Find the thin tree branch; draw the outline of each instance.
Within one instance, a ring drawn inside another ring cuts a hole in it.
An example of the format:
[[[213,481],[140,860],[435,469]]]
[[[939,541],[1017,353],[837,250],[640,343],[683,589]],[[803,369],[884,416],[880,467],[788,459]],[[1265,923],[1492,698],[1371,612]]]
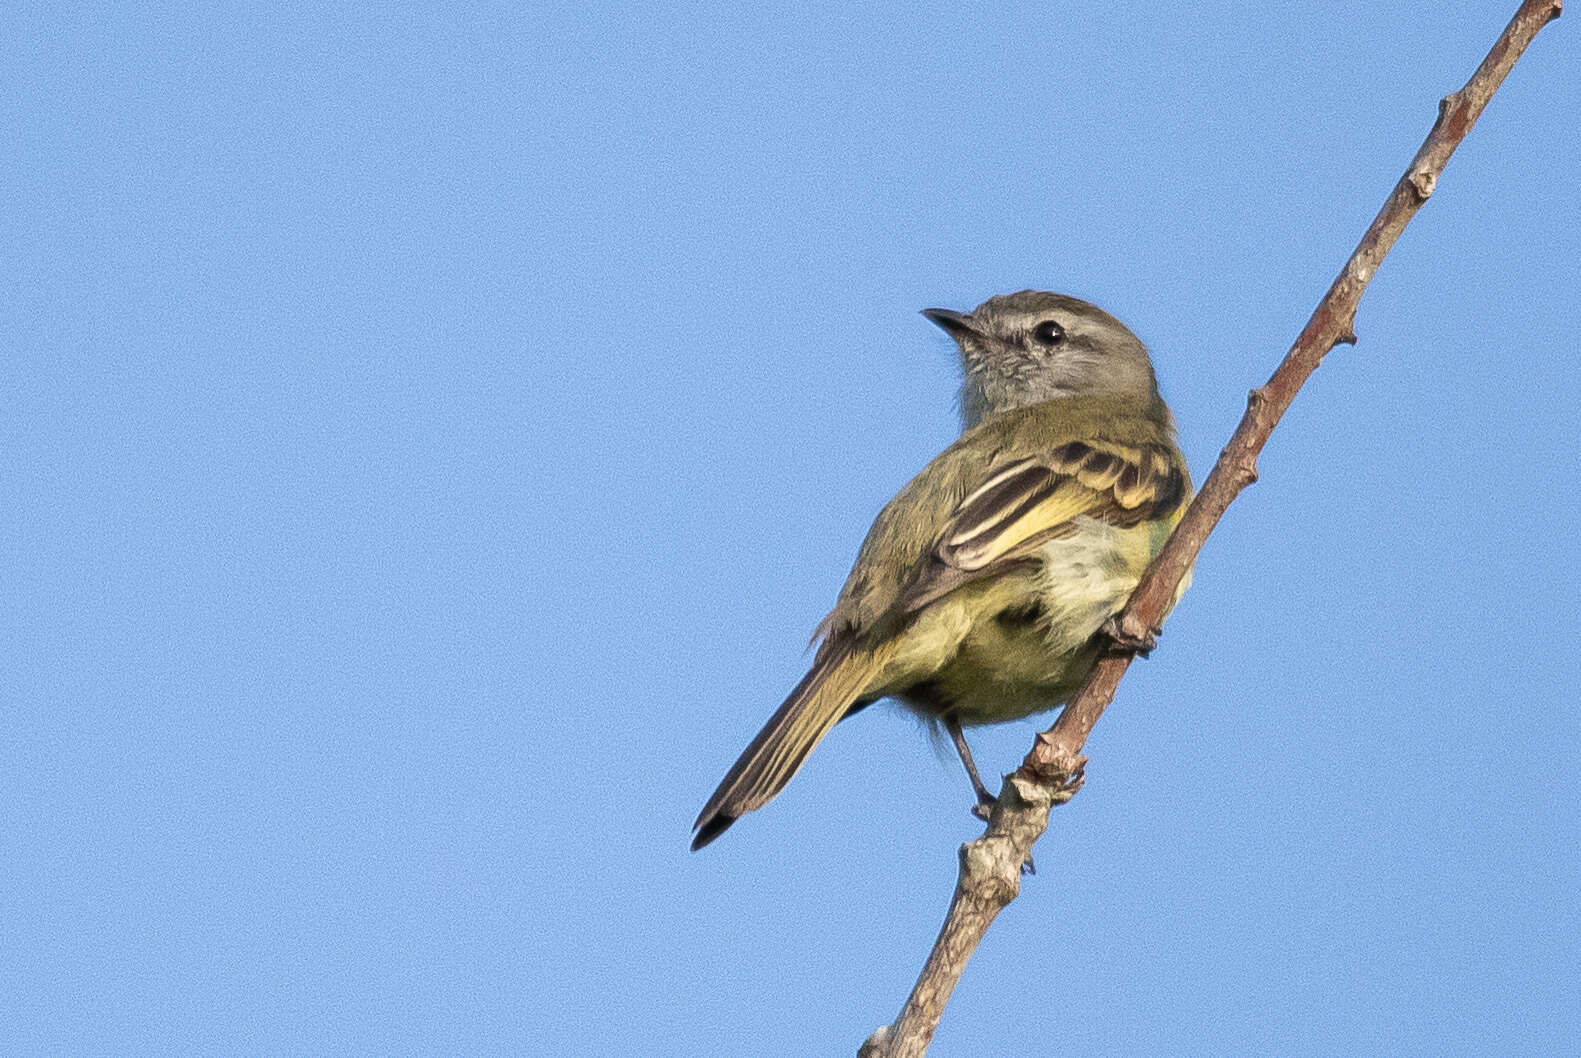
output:
[[[1117,621],[1118,639],[1142,642],[1154,632],[1214,526],[1237,494],[1257,479],[1257,458],[1270,434],[1310,375],[1337,344],[1355,344],[1354,318],[1362,294],[1401,232],[1435,189],[1440,173],[1515,63],[1543,26],[1562,13],[1562,0],[1525,0],[1466,86],[1443,99],[1432,130],[1282,362],[1265,384],[1251,392],[1243,419],[1161,553],[1148,568]],[[1040,733],[1022,765],[1008,777],[982,837],[961,847],[958,882],[945,922],[913,990],[895,1023],[877,1029],[859,1051],[859,1058],[918,1058],[925,1053],[953,987],[995,916],[1018,894],[1021,868],[1046,827],[1051,806],[1068,801],[1080,787],[1086,758],[1080,754],[1088,735],[1110,701],[1132,658],[1127,653],[1102,659],[1088,681],[1049,730]]]

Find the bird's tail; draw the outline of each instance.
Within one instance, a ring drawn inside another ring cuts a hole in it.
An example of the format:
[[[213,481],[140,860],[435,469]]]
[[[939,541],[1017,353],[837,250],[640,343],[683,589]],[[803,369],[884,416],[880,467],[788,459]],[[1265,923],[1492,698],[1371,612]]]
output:
[[[883,664],[888,651],[858,651],[842,644],[825,651],[737,760],[703,808],[694,826],[693,851],[702,848],[720,835],[742,815],[760,807],[777,795],[797,772],[811,751],[836,723],[850,711]]]

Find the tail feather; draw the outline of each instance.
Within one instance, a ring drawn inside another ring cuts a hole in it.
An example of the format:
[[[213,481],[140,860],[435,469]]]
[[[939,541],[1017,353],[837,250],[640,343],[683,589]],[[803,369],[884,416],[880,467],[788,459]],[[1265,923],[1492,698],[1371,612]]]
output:
[[[739,757],[702,810],[694,826],[693,851],[702,848],[728,829],[740,816],[767,803],[785,787],[815,747],[864,692],[879,663],[873,654],[838,646],[821,656]]]

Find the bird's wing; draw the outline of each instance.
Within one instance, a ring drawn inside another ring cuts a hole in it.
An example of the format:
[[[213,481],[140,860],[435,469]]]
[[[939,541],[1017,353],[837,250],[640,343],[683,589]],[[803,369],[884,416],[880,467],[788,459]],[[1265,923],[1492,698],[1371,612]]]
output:
[[[903,612],[911,612],[969,582],[1036,559],[1036,551],[1043,542],[1073,530],[1075,519],[1083,516],[1126,529],[1170,514],[1183,504],[1188,488],[1185,466],[1170,449],[1154,445],[1136,446],[1095,440],[1065,443],[1047,454],[1021,459],[997,468],[959,503],[931,547],[914,568],[897,602]]]

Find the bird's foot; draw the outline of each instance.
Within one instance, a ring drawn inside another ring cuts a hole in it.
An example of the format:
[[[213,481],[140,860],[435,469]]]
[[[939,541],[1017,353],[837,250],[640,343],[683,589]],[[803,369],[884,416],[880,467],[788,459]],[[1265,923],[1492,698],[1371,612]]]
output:
[[[1161,632],[1161,628],[1140,626],[1134,623],[1128,626],[1118,615],[1109,619],[1102,625],[1100,632],[1109,642],[1109,654],[1134,655],[1146,658],[1157,645],[1157,635]]]
[[[971,813],[980,820],[987,823],[992,809],[997,800],[995,796],[985,790],[981,790],[978,795],[978,799],[971,809]]]

